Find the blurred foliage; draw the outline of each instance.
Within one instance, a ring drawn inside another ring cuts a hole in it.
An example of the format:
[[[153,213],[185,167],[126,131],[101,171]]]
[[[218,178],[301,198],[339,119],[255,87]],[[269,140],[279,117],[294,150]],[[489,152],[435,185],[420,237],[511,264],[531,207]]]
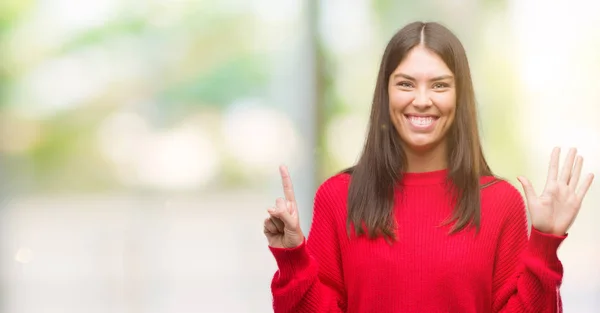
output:
[[[177,82],[167,87],[162,93],[160,102],[170,107],[180,104],[213,105],[222,108],[243,97],[261,97],[265,95],[266,88],[268,81],[268,65],[265,57],[241,55],[239,57],[230,59],[218,64],[213,68],[207,71],[198,72],[197,76],[177,84]]]
[[[424,2],[418,1],[405,1],[383,0],[372,0],[372,4],[374,12],[377,18],[376,19],[383,35],[389,37],[406,24],[413,21],[419,20],[422,15],[424,7]]]
[[[30,0],[4,0],[0,2],[0,60],[8,60],[7,54],[10,53],[10,48],[6,40],[6,36],[15,24],[18,23],[22,16],[26,14],[31,7],[34,1]],[[10,83],[9,63],[0,61],[0,109],[4,108],[7,104],[6,100]]]
[[[21,17],[25,14],[32,8],[36,1],[30,0],[4,0],[0,2],[0,30],[4,31],[10,28],[21,19]]]
[[[125,105],[136,91],[143,93],[153,99],[137,106],[153,126],[172,125],[188,115],[204,107],[225,108],[239,98],[264,96],[269,82],[269,56],[256,53],[254,38],[247,34],[255,22],[250,12],[241,11],[236,13],[227,12],[207,14],[213,4],[206,3],[189,6],[189,10],[181,10],[178,17],[160,21],[160,10],[121,12],[113,19],[101,25],[76,32],[62,44],[51,50],[41,62],[47,62],[76,53],[95,49],[108,52],[113,42],[128,38],[148,71],[145,81],[135,82],[136,89],[124,90],[109,87],[96,97],[87,99],[75,109],[64,110],[39,121],[43,134],[33,147],[22,155],[27,161],[29,186],[36,189],[47,190],[59,189],[100,190],[117,187],[117,182],[111,167],[101,155],[97,143],[97,132],[101,122],[108,116]],[[35,1],[8,1],[0,2],[0,39],[13,30],[20,18],[34,8]],[[2,63],[0,67],[0,106],[14,105],[6,96],[11,84],[19,78],[7,70],[10,64]],[[18,53],[19,46],[12,49],[0,49],[0,55],[7,53]],[[7,41],[1,40],[0,47],[4,47]]]
[[[56,114],[53,119],[42,122],[41,127],[42,137],[39,144],[35,146],[28,154],[28,162],[31,167],[32,175],[30,183],[37,189],[49,191],[59,191],[67,187],[72,190],[87,190],[92,189],[98,191],[109,189],[115,186],[117,182],[112,171],[104,159],[95,143],[98,125],[107,114],[106,110],[85,107]]]
[[[148,24],[146,19],[140,17],[136,18],[117,19],[98,27],[93,28],[76,35],[71,38],[58,49],[57,54],[64,54],[111,40],[111,39],[125,35],[142,35],[147,30]]]
[[[144,11],[128,9],[124,5],[111,20],[101,25],[75,33],[63,43],[54,48],[41,62],[46,62],[80,52],[97,49],[106,53],[125,38],[145,67],[141,81],[122,83],[125,87],[110,85],[100,95],[86,100],[75,109],[66,110],[39,122],[44,134],[37,143],[25,156],[33,167],[31,180],[39,184],[39,188],[75,188],[96,190],[115,186],[116,179],[98,150],[96,133],[101,122],[109,115],[125,106],[133,106],[156,128],[172,126],[191,114],[206,110],[222,110],[238,100],[245,98],[267,98],[271,84],[271,56],[258,47],[254,31],[258,21],[251,11],[216,11],[217,2],[202,2],[178,9],[163,16],[160,5]],[[435,20],[452,26],[466,46],[473,64],[485,69],[482,76],[477,77],[476,85],[503,86],[503,88],[483,88],[480,96],[482,128],[492,164],[522,164],[516,138],[516,130],[511,127],[511,116],[514,112],[515,94],[518,87],[510,83],[515,74],[505,55],[484,46],[485,27],[471,28],[503,13],[505,1],[489,0],[482,2],[468,1],[464,3],[475,7],[478,15],[448,14],[449,5],[442,1],[413,2],[409,1],[373,0],[371,6],[376,23],[373,34],[379,47],[383,47],[392,34],[407,23],[416,20]],[[327,152],[325,132],[333,118],[354,112],[339,93],[339,68],[347,65],[342,57],[329,50],[319,34],[319,26],[323,21],[318,5],[314,2],[308,19],[314,36],[317,61],[318,140],[316,149],[318,160],[318,181],[340,169],[340,164]],[[3,0],[0,4],[0,57],[8,53],[19,54],[19,47],[6,48],[5,36],[35,9],[36,1]],[[19,78],[8,69],[12,65],[0,62],[0,108],[11,105],[6,93]],[[232,165],[220,179],[226,184],[234,184],[242,179]],[[356,86],[369,95],[364,107],[370,107],[374,81],[368,86]],[[226,163],[235,165],[235,161],[223,156]],[[53,179],[61,180],[60,184],[54,184]],[[365,138],[353,138],[361,142]],[[507,156],[512,162],[504,161]],[[504,151],[517,151],[508,154]]]

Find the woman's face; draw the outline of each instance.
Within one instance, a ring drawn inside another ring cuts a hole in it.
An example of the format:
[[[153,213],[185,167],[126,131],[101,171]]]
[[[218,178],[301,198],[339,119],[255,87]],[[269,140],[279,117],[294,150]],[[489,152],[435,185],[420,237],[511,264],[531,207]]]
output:
[[[402,140],[406,149],[418,154],[430,151],[440,147],[445,147],[445,137],[454,120],[456,108],[456,97],[455,80],[452,72],[438,55],[422,46],[417,46],[410,51],[390,76],[388,88],[390,116],[395,128]]]

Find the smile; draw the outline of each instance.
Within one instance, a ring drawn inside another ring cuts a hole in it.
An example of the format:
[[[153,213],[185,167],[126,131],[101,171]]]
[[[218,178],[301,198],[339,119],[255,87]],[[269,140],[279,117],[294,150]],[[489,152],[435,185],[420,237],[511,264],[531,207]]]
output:
[[[421,116],[409,115],[405,115],[405,117],[409,122],[411,125],[417,128],[427,128],[431,126],[437,121],[439,117],[435,116]]]

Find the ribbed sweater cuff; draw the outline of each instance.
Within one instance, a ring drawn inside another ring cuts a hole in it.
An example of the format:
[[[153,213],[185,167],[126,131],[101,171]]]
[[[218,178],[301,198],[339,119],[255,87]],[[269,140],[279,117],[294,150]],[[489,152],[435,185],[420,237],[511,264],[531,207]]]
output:
[[[558,271],[562,271],[562,265],[557,255],[557,251],[562,242],[567,238],[567,235],[561,236],[540,232],[539,230],[532,228],[528,246],[530,255],[540,260],[554,270]]]
[[[306,271],[310,267],[311,259],[306,247],[306,238],[299,246],[291,249],[269,247],[277,263],[279,271],[279,280],[287,281],[291,279],[299,273]]]

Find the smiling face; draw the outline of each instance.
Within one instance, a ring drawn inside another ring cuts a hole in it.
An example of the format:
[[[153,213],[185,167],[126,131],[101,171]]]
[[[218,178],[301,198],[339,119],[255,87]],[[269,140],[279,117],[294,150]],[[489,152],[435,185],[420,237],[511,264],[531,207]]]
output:
[[[452,72],[439,56],[420,44],[411,50],[392,73],[389,78],[388,91],[390,116],[395,129],[402,140],[405,151],[409,154],[417,154],[432,153],[439,154],[439,158],[445,158],[446,144],[446,135],[454,120],[456,109],[456,93],[455,80]]]

